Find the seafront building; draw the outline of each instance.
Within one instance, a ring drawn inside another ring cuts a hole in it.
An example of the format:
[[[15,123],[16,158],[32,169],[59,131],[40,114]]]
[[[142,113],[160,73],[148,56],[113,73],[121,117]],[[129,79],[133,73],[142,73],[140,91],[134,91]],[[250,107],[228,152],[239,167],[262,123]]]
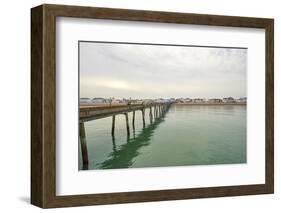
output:
[[[246,103],[247,102],[247,98],[245,97],[237,99],[236,98],[236,102],[241,103]]]
[[[192,100],[192,102],[197,103],[202,103],[206,102],[206,100],[202,98],[196,98]]]
[[[223,98],[223,102],[226,103],[235,103],[236,102],[234,98],[232,97],[226,97],[228,98]]]
[[[80,98],[80,104],[87,104],[92,103],[92,100],[89,98]]]
[[[208,99],[200,98],[170,98],[166,99],[162,98],[154,99],[133,99],[129,98],[129,99],[124,98],[120,99],[117,99],[113,97],[111,98],[101,98],[103,97],[88,98],[82,97],[84,98],[80,98],[80,104],[83,105],[113,105],[120,104],[125,105],[129,105],[157,103],[165,103],[169,102],[169,103],[190,104],[194,103],[195,104],[209,104],[207,103],[214,104],[233,103],[246,104],[247,102],[247,97],[243,97],[236,99],[232,97],[218,98],[212,98]]]
[[[208,99],[208,102],[211,103],[221,103],[224,101],[222,99],[214,98],[210,99]]]

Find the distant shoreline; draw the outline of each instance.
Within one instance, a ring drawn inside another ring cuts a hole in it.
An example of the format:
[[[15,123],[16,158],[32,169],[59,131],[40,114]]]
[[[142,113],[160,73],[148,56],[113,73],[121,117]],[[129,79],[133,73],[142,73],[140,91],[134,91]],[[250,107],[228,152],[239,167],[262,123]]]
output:
[[[191,102],[193,103],[172,103],[172,105],[185,106],[224,106],[228,105],[237,106],[245,106],[248,104],[246,103],[224,103],[226,102],[218,103],[197,103]],[[111,107],[117,107],[128,106],[127,104],[123,103],[116,103],[114,104],[83,104],[79,106],[80,109],[92,107],[94,108]],[[131,105],[134,106],[134,105],[135,104]]]
[[[238,105],[245,106],[248,104],[246,103],[174,103],[174,105]]]

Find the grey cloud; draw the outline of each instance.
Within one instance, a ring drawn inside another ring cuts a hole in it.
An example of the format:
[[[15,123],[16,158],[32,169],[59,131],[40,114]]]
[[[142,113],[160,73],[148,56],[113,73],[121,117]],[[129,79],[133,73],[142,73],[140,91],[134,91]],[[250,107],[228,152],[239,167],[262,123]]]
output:
[[[246,49],[217,48],[170,46],[144,45],[123,44],[101,43],[96,43],[82,42],[80,48],[80,70],[81,80],[80,84],[82,96],[103,96],[130,97],[137,96],[140,98],[166,96],[172,97],[187,96],[202,96],[207,97],[234,96],[238,97],[246,96],[247,51]],[[94,81],[99,78],[128,82],[132,90],[119,90],[115,88],[114,90],[95,85]],[[83,79],[88,78],[93,79],[93,84],[85,86]],[[159,94],[159,88],[164,88],[168,85],[173,85],[163,94]],[[134,85],[141,90],[133,89]],[[227,95],[222,91],[228,91]]]

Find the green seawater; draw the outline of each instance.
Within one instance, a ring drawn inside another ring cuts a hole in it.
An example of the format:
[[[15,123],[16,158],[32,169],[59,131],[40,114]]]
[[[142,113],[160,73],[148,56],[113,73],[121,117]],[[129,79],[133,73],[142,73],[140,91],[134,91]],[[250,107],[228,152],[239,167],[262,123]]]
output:
[[[136,112],[135,125],[135,131],[132,127],[132,113],[129,113],[130,131],[130,137],[127,137],[127,133],[124,115],[116,115],[115,138],[111,137],[111,117],[93,121],[85,122],[86,139],[88,148],[89,164],[86,168],[82,163],[81,150],[79,145],[79,170],[130,168],[156,167],[179,166],[205,165],[224,164],[235,164],[246,163],[247,159],[246,126],[246,106],[231,105],[211,106],[200,106],[172,105],[165,115],[157,118],[150,122],[149,115],[149,110],[146,110],[145,123],[147,124],[143,127],[141,112]]]

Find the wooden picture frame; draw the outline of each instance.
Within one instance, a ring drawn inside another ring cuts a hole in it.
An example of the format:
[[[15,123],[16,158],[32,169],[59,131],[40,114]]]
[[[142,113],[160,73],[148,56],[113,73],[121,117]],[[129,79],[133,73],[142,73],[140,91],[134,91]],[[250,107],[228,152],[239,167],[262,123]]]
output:
[[[273,19],[241,17],[209,15],[164,12],[87,7],[45,4],[31,9],[31,204],[44,208],[122,203],[155,201],[229,196],[262,194],[273,193],[274,189],[274,23]],[[266,41],[266,59],[266,115],[265,160],[266,170],[265,184],[251,185],[242,185],[200,188],[129,192],[60,196],[56,196],[56,66],[56,17],[65,17],[99,19],[153,22],[218,26],[257,28],[265,29]]]

